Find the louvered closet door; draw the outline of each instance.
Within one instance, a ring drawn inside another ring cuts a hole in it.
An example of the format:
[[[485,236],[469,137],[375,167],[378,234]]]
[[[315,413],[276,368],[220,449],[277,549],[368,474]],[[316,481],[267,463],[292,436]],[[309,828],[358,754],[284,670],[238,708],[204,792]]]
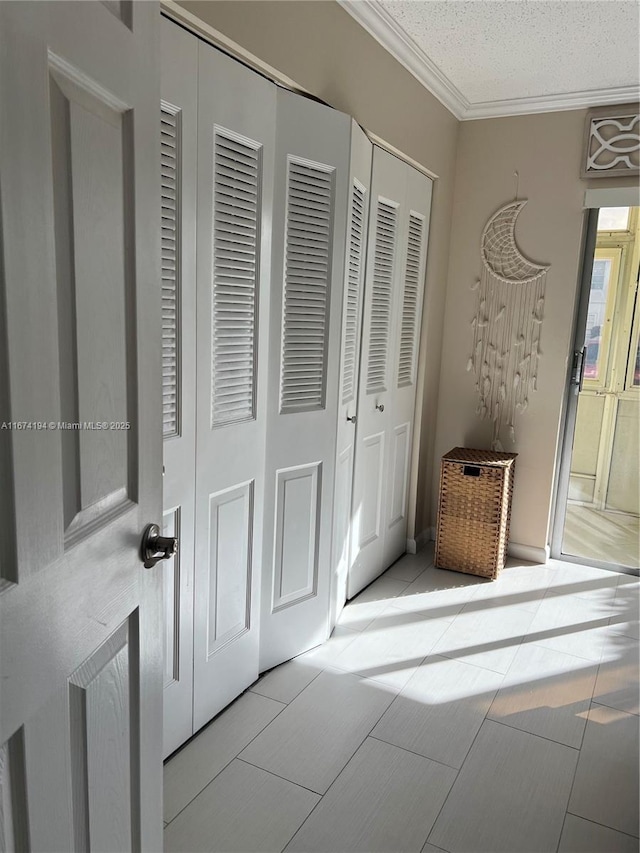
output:
[[[163,479],[163,524],[165,535],[178,536],[180,543],[179,554],[162,564],[164,628],[164,757],[170,754],[193,733],[193,579],[195,468],[195,225],[197,150],[197,106],[198,40],[173,23],[161,19],[161,112],[159,124],[161,139],[162,268],[162,325],[164,474]]]
[[[340,375],[334,507],[332,566],[331,625],[335,623],[345,602],[350,553],[351,511],[358,397],[361,333],[364,297],[364,280],[366,261],[369,203],[373,146],[359,126],[352,120],[350,192],[347,227],[345,274],[343,300]]]
[[[395,378],[393,362],[394,294],[402,261],[402,233],[406,184],[406,168],[403,162],[374,146],[362,340],[352,509],[351,556],[347,594],[350,599],[382,572],[388,496],[386,484],[390,443],[389,426],[391,422]]]
[[[267,385],[267,345],[276,86],[202,42],[199,46],[197,274],[197,427],[194,646],[194,730],[199,728],[255,680],[258,673],[259,605],[262,547]]]
[[[346,221],[349,195],[350,117],[284,90],[277,91],[277,138],[269,370],[266,511],[260,657],[261,669],[269,668],[323,641],[328,634],[331,563],[331,538],[339,383],[339,360]]]
[[[430,210],[432,193],[432,181],[405,163],[405,188],[401,230],[401,259],[394,285],[393,333],[389,379],[390,385],[387,430],[387,468],[385,477],[384,544],[382,571],[406,552],[407,532],[407,514],[410,482],[419,340],[421,323]]]

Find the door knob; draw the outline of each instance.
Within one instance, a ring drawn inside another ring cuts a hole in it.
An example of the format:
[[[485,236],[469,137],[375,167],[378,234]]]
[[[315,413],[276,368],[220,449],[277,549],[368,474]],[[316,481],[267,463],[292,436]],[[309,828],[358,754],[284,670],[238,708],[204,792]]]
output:
[[[346,420],[354,424],[356,423],[357,417],[358,416],[354,415],[352,416],[347,416]]]
[[[145,568],[152,568],[159,561],[165,559],[169,559],[177,553],[179,541],[174,537],[165,537],[160,535],[160,529],[158,525],[154,523],[147,525],[143,534],[141,546],[141,558]]]
[[[381,412],[381,413],[384,412],[384,404],[376,404],[375,408]]]

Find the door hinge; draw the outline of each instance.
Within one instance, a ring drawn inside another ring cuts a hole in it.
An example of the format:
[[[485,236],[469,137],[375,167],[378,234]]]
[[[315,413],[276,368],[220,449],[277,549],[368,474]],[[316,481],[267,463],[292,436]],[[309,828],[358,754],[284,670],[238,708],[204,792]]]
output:
[[[576,393],[580,393],[583,384],[585,361],[585,348],[573,352],[573,359],[570,384],[576,389]]]

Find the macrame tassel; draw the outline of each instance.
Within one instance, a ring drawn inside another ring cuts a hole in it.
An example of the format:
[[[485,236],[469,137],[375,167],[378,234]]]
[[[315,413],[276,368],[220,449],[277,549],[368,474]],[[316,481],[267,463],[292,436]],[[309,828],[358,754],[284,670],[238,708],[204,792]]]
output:
[[[526,201],[520,200],[506,205],[490,218],[482,234],[481,245],[482,268],[480,276],[469,285],[471,291],[477,292],[475,316],[470,321],[473,338],[471,352],[466,365],[467,372],[474,374],[474,388],[478,396],[477,415],[483,419],[490,418],[492,423],[492,447],[501,450],[500,435],[502,428],[507,430],[512,444],[515,440],[514,418],[516,411],[523,413],[528,405],[527,395],[537,387],[538,362],[541,355],[540,337],[544,313],[545,289],[547,268],[528,261],[520,252],[515,241],[515,221]]]

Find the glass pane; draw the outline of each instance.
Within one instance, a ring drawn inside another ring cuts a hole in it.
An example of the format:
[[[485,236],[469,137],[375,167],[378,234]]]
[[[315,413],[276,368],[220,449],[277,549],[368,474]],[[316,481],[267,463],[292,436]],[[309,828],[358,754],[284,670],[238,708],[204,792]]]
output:
[[[601,208],[599,212],[598,223],[598,231],[628,230],[630,208],[626,207],[620,207],[616,208]]]
[[[632,382],[633,386],[640,386],[640,339],[636,350],[635,363],[633,377]]]
[[[600,379],[601,347],[601,339],[602,329],[604,324],[608,290],[610,281],[612,261],[608,259],[596,259],[593,264],[585,339],[585,361],[584,378],[590,380],[596,380]]]

